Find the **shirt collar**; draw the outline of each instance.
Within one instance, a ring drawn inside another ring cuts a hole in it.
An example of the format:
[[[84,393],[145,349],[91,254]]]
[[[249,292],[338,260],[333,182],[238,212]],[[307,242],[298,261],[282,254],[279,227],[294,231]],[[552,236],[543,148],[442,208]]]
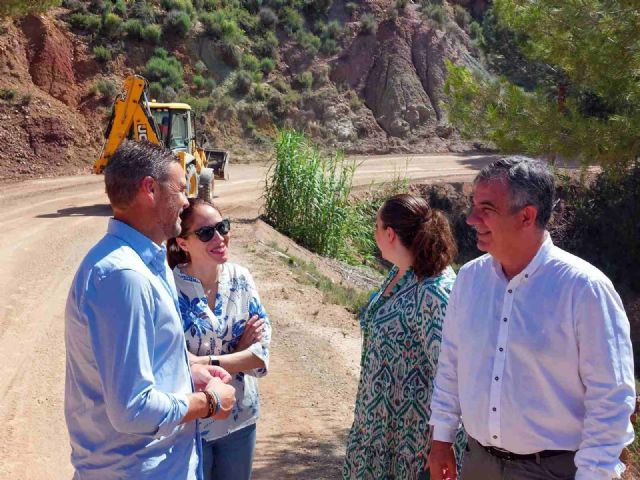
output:
[[[528,279],[534,274],[536,270],[546,262],[550,255],[553,245],[551,237],[548,231],[545,231],[544,235],[544,239],[536,254],[526,267],[517,275],[512,278],[509,283],[518,282],[524,279]],[[502,267],[499,261],[492,257],[493,268],[496,274],[501,278],[505,277]]]
[[[138,254],[145,264],[152,265],[157,269],[164,266],[166,258],[166,247],[163,245],[158,245],[149,238],[137,230],[123,222],[111,217],[108,224],[107,233],[120,239],[129,245]]]

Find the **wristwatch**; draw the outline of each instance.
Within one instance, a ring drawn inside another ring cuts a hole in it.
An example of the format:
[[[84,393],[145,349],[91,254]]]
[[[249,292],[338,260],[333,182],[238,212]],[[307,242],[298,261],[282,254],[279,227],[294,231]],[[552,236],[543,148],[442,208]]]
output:
[[[220,366],[220,362],[218,358],[213,355],[209,355],[209,365],[214,366]]]

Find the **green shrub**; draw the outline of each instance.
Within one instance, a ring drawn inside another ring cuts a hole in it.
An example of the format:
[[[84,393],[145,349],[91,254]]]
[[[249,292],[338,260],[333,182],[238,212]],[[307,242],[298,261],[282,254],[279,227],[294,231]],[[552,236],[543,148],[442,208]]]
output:
[[[230,41],[225,40],[221,40],[218,45],[222,59],[230,66],[236,68],[241,65],[242,55],[242,49],[236,44]]]
[[[144,75],[150,82],[157,82],[161,84],[163,88],[171,87],[175,90],[180,89],[183,85],[183,68],[180,62],[174,57],[168,54],[168,52],[162,48],[156,48],[155,52],[145,66]]]
[[[178,98],[178,102],[189,104],[197,115],[200,115],[212,109],[212,102],[210,98],[206,97],[188,97],[182,97]]]
[[[276,65],[274,60],[270,58],[262,58],[260,61],[259,69],[266,75],[267,75],[275,70]]]
[[[311,88],[313,84],[313,76],[311,72],[302,72],[295,77],[296,86],[301,89],[305,89],[307,90]]]
[[[213,90],[216,86],[216,83],[214,79],[210,78],[206,78],[204,84],[203,88],[209,92]]]
[[[114,13],[107,13],[103,18],[102,27],[104,34],[113,39],[117,38],[121,35],[122,31],[123,19]]]
[[[304,18],[299,12],[292,8],[287,6],[282,9],[280,14],[281,16],[281,23],[286,32],[290,35],[300,31],[304,28]]]
[[[467,31],[472,20],[470,13],[466,9],[460,5],[454,5],[453,9],[454,15],[454,19],[458,26],[466,31]]]
[[[207,66],[206,65],[202,60],[198,60],[195,64],[194,67],[195,71],[199,74],[202,74],[208,70]]]
[[[442,5],[434,4],[425,4],[422,10],[424,16],[428,19],[434,22],[436,26],[443,27],[448,23],[448,19],[446,11]]]
[[[320,49],[321,52],[326,55],[332,55],[336,53],[340,50],[340,46],[336,40],[332,38],[323,38]]]
[[[334,39],[338,39],[342,36],[343,32],[343,27],[338,21],[334,20],[329,22],[326,26],[325,34]]]
[[[200,18],[206,33],[210,36],[220,39],[230,45],[236,45],[240,47],[247,44],[248,40],[244,31],[238,25],[234,17],[230,15],[227,11],[220,10],[214,12],[202,14]]]
[[[272,86],[277,90],[282,93],[288,93],[290,90],[290,86],[286,81],[284,78],[280,77],[281,78],[277,78],[272,82]]]
[[[147,3],[146,0],[137,0],[130,6],[130,17],[137,19],[141,21],[146,25],[154,24],[156,21],[156,14],[153,6]]]
[[[192,82],[195,87],[199,89],[202,89],[205,85],[205,79],[202,75],[197,74],[192,77]]]
[[[174,34],[180,37],[185,37],[192,27],[190,15],[184,11],[178,10],[171,10],[165,18],[163,29],[165,33]]]
[[[175,10],[183,11],[189,14],[193,13],[194,9],[191,0],[161,0],[160,4],[161,4],[162,8],[168,11]]]
[[[234,88],[236,92],[242,95],[246,95],[250,91],[252,83],[252,77],[250,73],[244,70],[240,70],[236,72],[236,76],[234,82]]]
[[[482,45],[484,42],[484,34],[482,26],[476,21],[472,21],[469,26],[469,34],[478,44]]]
[[[242,61],[241,63],[243,68],[251,72],[254,72],[258,70],[260,66],[259,60],[253,55],[249,53],[247,53],[242,56]]]
[[[358,4],[355,2],[347,2],[345,5],[345,11],[351,16],[353,16],[358,9]]]
[[[269,89],[267,85],[260,83],[255,86],[253,95],[256,100],[263,101],[267,99],[268,97]]]
[[[33,97],[31,93],[27,93],[23,95],[20,100],[20,105],[25,106],[29,105],[31,102]]]
[[[148,43],[156,45],[160,43],[161,38],[162,34],[162,30],[160,26],[156,24],[148,25],[144,28],[142,34],[142,38]]]
[[[377,26],[378,26],[376,18],[371,14],[367,13],[367,14],[362,15],[360,22],[360,32],[364,34],[374,34],[377,30]]]
[[[261,8],[258,15],[260,24],[266,28],[275,28],[278,22],[278,17],[272,9],[268,8]]]
[[[70,16],[68,21],[72,28],[83,31],[88,32],[95,32],[100,29],[102,22],[100,16],[91,14],[75,13]]]
[[[295,35],[295,39],[298,43],[309,55],[314,56],[318,53],[321,45],[321,41],[320,38],[310,32],[303,30],[299,30]]]
[[[97,46],[93,48],[93,53],[97,61],[102,63],[106,63],[112,60],[112,56],[111,49],[103,46]]]
[[[127,8],[125,3],[124,0],[116,0],[113,2],[113,12],[117,13],[119,16],[123,17],[127,15]]]
[[[96,81],[92,86],[90,90],[93,95],[98,94],[106,100],[113,100],[118,92],[118,87],[115,82],[109,79],[104,78]]]
[[[323,16],[327,14],[333,3],[333,0],[314,0],[306,2],[306,9],[310,12],[312,16],[316,16],[321,15]]]
[[[9,88],[0,88],[0,99],[10,102],[11,101],[15,98],[16,94],[17,93],[15,89]]]
[[[123,29],[126,34],[128,38],[135,39],[139,40],[143,38],[143,33],[145,28],[141,20],[137,19],[131,19],[126,21],[123,25]]]
[[[203,0],[201,9],[209,12],[214,11],[220,8],[220,0]]]
[[[158,82],[150,82],[149,85],[149,89],[150,99],[155,100],[159,100],[161,99],[163,95],[163,91],[164,87]]]
[[[348,216],[348,201],[356,163],[347,161],[339,154],[334,157],[326,158],[319,151],[302,133],[291,131],[282,131],[275,144],[276,159],[268,175],[265,191],[265,219],[279,231],[312,250],[323,255],[338,256],[343,252]]]
[[[277,58],[278,54],[279,42],[277,37],[273,31],[268,31],[263,35],[254,40],[253,50],[258,56],[262,57],[266,57],[274,59]]]

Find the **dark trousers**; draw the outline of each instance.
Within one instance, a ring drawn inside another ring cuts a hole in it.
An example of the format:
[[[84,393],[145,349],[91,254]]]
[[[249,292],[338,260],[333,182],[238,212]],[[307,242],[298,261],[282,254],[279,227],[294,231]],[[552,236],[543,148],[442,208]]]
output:
[[[488,452],[474,439],[469,438],[468,450],[465,454],[462,469],[461,480],[574,480],[577,468],[574,463],[575,451],[550,457],[540,458],[539,462],[534,459],[525,459],[509,460],[501,459]]]

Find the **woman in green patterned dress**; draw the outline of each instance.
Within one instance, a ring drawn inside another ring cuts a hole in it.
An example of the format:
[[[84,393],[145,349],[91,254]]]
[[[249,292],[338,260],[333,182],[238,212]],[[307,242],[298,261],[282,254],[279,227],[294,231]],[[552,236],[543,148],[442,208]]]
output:
[[[427,456],[430,445],[430,403],[440,347],[443,322],[448,300],[456,276],[449,264],[455,259],[457,249],[448,221],[443,213],[432,209],[424,198],[404,194],[392,197],[385,202],[377,214],[375,238],[382,256],[394,265],[379,291],[374,294],[361,320],[363,338],[361,362],[361,373],[352,427],[349,435],[343,472],[343,479],[372,480],[428,480]],[[465,439],[461,429],[456,444],[459,464]]]

